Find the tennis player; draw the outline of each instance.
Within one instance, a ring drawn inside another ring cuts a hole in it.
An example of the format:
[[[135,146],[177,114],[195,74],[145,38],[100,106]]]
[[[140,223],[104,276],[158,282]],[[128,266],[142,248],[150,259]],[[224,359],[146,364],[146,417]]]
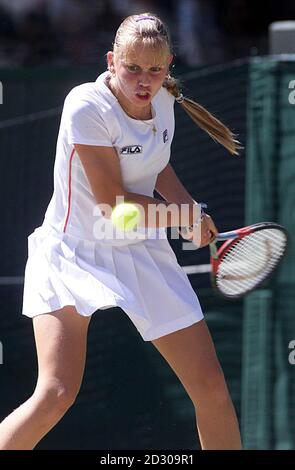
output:
[[[92,314],[97,310],[118,306],[126,313],[145,341],[151,341],[178,376],[194,405],[202,449],[241,449],[241,441],[236,415],[199,302],[166,237],[166,227],[184,227],[192,225],[192,230],[200,233],[200,246],[205,246],[216,237],[217,230],[210,216],[200,217],[199,206],[183,186],[169,163],[170,149],[174,131],[174,101],[178,101],[198,125],[232,153],[237,153],[237,143],[229,130],[200,105],[182,96],[175,79],[170,76],[169,69],[172,59],[171,46],[167,28],[156,15],[146,13],[127,17],[117,30],[113,50],[107,53],[108,69],[94,82],[76,86],[66,97],[59,130],[54,175],[54,192],[42,224],[29,237],[29,253],[25,275],[23,314],[32,318],[38,358],[39,374],[35,390],[30,398],[6,418],[0,425],[0,449],[32,449],[56,424],[74,402],[81,384],[85,363],[87,331]],[[146,215],[140,228],[131,233],[112,232],[108,208],[114,207],[119,197],[140,206]],[[167,218],[149,222],[148,212],[162,204],[167,208]],[[165,202],[154,198],[154,189],[164,198]],[[180,215],[182,204],[187,206],[186,216]]]

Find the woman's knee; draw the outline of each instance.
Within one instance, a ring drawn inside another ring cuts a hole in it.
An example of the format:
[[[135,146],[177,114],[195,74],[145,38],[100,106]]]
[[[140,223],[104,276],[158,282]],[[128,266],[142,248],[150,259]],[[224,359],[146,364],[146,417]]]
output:
[[[71,384],[66,383],[66,382],[56,378],[52,378],[48,379],[44,379],[38,382],[37,386],[34,393],[34,398],[36,399],[41,411],[47,416],[62,416],[74,403],[78,394],[79,390],[79,386]]]
[[[201,404],[206,405],[207,403],[210,407],[213,403],[216,406],[223,406],[227,404],[230,398],[223,371],[219,368],[214,369],[208,372],[203,379],[193,387],[193,391],[191,397],[192,401],[195,406],[199,406]]]

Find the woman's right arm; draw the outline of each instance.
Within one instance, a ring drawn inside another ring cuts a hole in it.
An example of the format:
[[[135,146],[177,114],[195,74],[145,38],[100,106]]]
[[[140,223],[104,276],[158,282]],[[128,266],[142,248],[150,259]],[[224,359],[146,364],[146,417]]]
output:
[[[111,210],[116,204],[116,197],[123,197],[125,202],[131,202],[138,205],[142,216],[140,225],[147,227],[173,227],[186,226],[192,224],[198,216],[198,210],[194,204],[188,204],[185,210],[180,212],[180,205],[172,203],[136,193],[126,191],[123,183],[119,158],[114,148],[88,145],[74,144],[75,149],[80,159],[96,201],[102,207],[105,217],[109,218],[111,214]],[[108,211],[105,210],[108,206]]]

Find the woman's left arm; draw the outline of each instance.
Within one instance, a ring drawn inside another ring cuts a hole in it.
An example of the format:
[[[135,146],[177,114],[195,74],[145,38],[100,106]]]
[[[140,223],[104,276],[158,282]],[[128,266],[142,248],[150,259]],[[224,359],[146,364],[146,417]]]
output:
[[[191,195],[190,195],[181,182],[174,171],[170,163],[159,174],[156,182],[155,189],[164,199],[172,203],[183,204],[194,204],[195,202]],[[201,231],[196,238],[198,247],[202,247],[207,245],[213,241],[218,233],[218,231],[212,219],[208,214],[205,213],[201,224]],[[193,234],[187,238],[192,241],[195,239]]]
[[[170,163],[159,173],[156,183],[155,189],[165,200],[172,203],[181,204],[194,204],[194,201],[192,197],[188,192],[179,179],[172,167]]]

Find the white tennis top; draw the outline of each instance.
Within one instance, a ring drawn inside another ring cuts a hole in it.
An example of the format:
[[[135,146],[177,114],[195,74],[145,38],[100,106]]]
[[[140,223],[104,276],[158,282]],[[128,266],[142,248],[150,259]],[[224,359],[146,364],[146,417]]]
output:
[[[82,164],[72,144],[83,144],[99,146],[110,146],[115,148],[119,156],[124,187],[128,191],[153,197],[157,176],[169,162],[171,144],[174,132],[174,98],[165,88],[161,88],[152,101],[155,125],[157,132],[153,133],[151,124],[130,118],[124,111],[106,83],[107,72],[103,72],[95,82],[87,83],[74,87],[66,97],[62,114],[57,144],[54,172],[54,191],[42,224],[81,239],[116,245],[123,245],[136,242],[146,238],[166,238],[166,228],[154,229],[141,228],[131,232],[123,232],[115,229],[110,220],[102,216],[93,194]]]

